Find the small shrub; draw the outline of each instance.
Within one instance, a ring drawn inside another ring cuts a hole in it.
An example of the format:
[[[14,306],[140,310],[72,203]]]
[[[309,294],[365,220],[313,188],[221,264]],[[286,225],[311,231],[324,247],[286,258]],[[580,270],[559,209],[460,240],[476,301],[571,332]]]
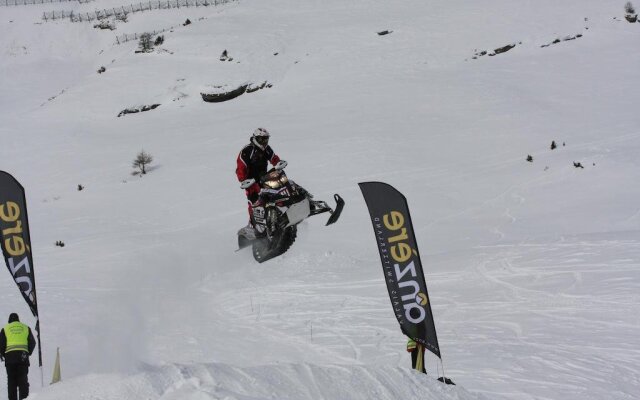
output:
[[[99,22],[99,23],[94,25],[94,28],[101,29],[115,30],[116,28],[114,23],[108,20],[104,19]]]
[[[233,59],[231,56],[230,58],[226,49],[222,52],[222,53],[220,57],[220,61],[232,61]]]
[[[159,46],[163,44],[164,42],[164,35],[161,35],[157,37],[154,43],[155,46]]]
[[[146,174],[146,166],[152,163],[153,159],[152,155],[142,150],[142,151],[138,153],[132,164],[133,167],[136,168],[140,169],[140,173],[142,174]]]
[[[139,47],[141,52],[148,52],[152,50],[153,50],[153,46],[152,37],[151,33],[144,33],[140,35],[139,43]]]
[[[528,155],[526,159],[526,161],[531,162],[533,162],[533,157],[530,155]]]
[[[552,150],[556,149],[557,145],[556,145],[555,141],[552,141],[551,145],[550,149],[551,147],[551,151]]]
[[[632,15],[636,13],[635,9],[631,2],[627,2],[625,5],[625,9],[626,13]]]
[[[80,184],[78,184],[77,190],[80,191],[82,191],[84,188],[84,186]]]
[[[102,66],[96,71],[100,74],[106,72],[106,68],[103,66]]]
[[[637,21],[637,16],[636,11],[631,2],[627,2],[625,5],[625,9],[626,13],[625,18],[628,22],[632,23],[636,23]]]

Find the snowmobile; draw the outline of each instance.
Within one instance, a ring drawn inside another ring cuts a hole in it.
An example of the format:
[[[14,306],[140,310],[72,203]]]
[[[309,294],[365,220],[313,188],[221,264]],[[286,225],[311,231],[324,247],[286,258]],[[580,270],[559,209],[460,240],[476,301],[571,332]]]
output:
[[[297,234],[297,225],[308,217],[327,212],[331,214],[325,226],[333,224],[338,220],[345,204],[343,199],[335,193],[336,208],[332,209],[325,201],[314,200],[311,194],[288,178],[283,169],[273,168],[261,177],[259,184],[261,188],[260,195],[265,206],[254,208],[253,223],[254,227],[244,227],[238,231],[238,250],[251,246],[253,254],[255,260],[261,263],[285,253],[295,241]],[[253,183],[253,179],[243,182],[242,187],[248,187]]]

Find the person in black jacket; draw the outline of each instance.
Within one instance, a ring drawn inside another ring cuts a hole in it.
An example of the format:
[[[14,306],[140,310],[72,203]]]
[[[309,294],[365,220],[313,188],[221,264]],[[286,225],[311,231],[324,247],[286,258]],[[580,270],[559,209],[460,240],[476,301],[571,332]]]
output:
[[[8,324],[0,331],[0,359],[4,361],[7,372],[8,400],[12,400],[25,399],[29,394],[29,384],[28,380],[29,358],[35,348],[36,342],[30,328],[19,321],[19,316],[15,313],[11,313],[8,320]]]
[[[248,208],[250,220],[248,228],[253,226],[254,218],[254,207],[258,210],[259,215],[263,205],[260,196],[260,179],[267,171],[269,163],[278,169],[286,168],[287,162],[281,159],[268,144],[270,136],[269,132],[263,128],[257,128],[253,133],[250,139],[250,143],[243,147],[238,156],[236,162],[236,175],[239,182],[241,182],[241,188],[245,189],[248,202]]]

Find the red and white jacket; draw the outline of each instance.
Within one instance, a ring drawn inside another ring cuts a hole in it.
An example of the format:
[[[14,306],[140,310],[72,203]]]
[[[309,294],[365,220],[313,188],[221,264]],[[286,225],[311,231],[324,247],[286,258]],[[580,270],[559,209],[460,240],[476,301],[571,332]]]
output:
[[[257,182],[247,190],[247,198],[256,197],[260,190],[259,183],[260,177],[266,173],[268,168],[268,164],[275,166],[280,160],[271,147],[267,145],[264,151],[252,143],[250,143],[241,150],[237,158],[237,163],[236,174],[239,181],[241,182],[252,177]]]

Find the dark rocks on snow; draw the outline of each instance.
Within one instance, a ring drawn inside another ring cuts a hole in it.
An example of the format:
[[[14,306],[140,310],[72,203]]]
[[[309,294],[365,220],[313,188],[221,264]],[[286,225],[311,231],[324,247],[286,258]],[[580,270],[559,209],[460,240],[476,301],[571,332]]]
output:
[[[381,36],[389,34],[393,32],[394,31],[389,30],[386,30],[382,31],[376,33],[380,36]]]
[[[192,22],[188,19],[186,19],[186,20],[183,24],[183,26],[190,25],[191,23]]]
[[[476,52],[472,58],[473,59],[477,59],[479,57],[485,56],[487,53],[487,51],[479,51],[481,52],[476,51]]]
[[[578,35],[570,36],[566,36],[565,38],[561,39],[557,38],[553,41],[552,42],[545,45],[542,45],[541,48],[545,48],[550,46],[554,44],[561,43],[561,42],[575,40],[575,39],[583,37],[583,35],[581,34],[576,34]]]
[[[526,161],[531,162],[533,162],[533,157],[530,155],[528,155],[526,159]]]
[[[103,66],[102,66],[96,71],[100,74],[105,72],[106,70],[107,69]]]
[[[78,184],[77,190],[80,191],[82,191],[84,188],[84,186],[80,184]]]
[[[56,246],[60,247],[64,247],[65,245],[65,243],[64,242],[59,240],[60,241],[56,241],[55,244]]]
[[[555,141],[552,141],[551,146],[550,145],[551,150],[552,150],[556,149],[557,145],[556,145]]]
[[[496,49],[494,50],[494,54],[490,54],[490,56],[504,53],[512,49],[517,45],[514,44],[510,44]]]
[[[504,53],[516,47],[516,46],[515,42],[514,44],[510,44],[496,49],[491,53],[485,50],[479,51],[476,50],[472,59],[476,59],[483,56],[487,55],[489,56],[493,56]]]
[[[156,108],[160,106],[162,104],[153,104],[151,105],[145,105],[137,107],[128,108],[121,111],[118,115],[118,117],[120,117],[124,115],[133,113],[144,112],[155,109]]]
[[[252,93],[265,88],[272,88],[272,84],[265,81],[259,84],[247,83],[230,90],[225,90],[225,86],[212,86],[215,90],[211,93],[200,93],[205,102],[214,102],[212,103],[222,102],[234,99],[245,93]]]
[[[267,88],[271,88],[273,86],[272,84],[267,82],[268,81],[265,81],[260,84],[249,84],[246,90],[246,93],[252,93],[261,89]]]
[[[628,14],[624,16],[626,17],[625,18],[628,22],[632,23],[636,23],[638,19],[637,18],[637,14],[632,15]]]
[[[155,46],[159,46],[163,44],[164,42],[164,35],[159,35],[155,40],[154,44]]]
[[[214,103],[228,101],[240,96],[240,95],[244,94],[249,84],[244,84],[232,90],[218,93],[201,93],[202,98],[206,102],[212,102]],[[214,87],[219,89],[223,87]]]
[[[584,169],[583,165],[579,162],[573,162],[573,166],[576,168],[580,168]]]

